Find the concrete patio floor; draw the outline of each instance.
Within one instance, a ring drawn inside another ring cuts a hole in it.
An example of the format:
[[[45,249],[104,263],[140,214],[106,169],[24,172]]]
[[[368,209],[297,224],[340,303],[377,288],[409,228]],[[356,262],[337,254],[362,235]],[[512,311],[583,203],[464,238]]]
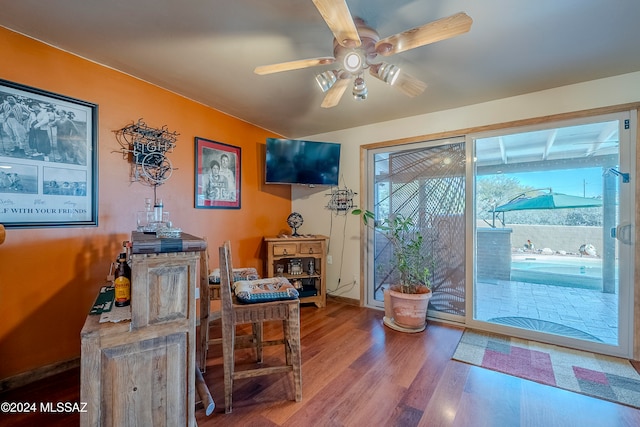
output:
[[[493,319],[515,318],[532,319],[562,325],[595,337],[600,341],[609,344],[617,344],[618,338],[618,295],[592,290],[550,285],[501,280],[486,280],[476,284],[475,292],[476,298],[475,316],[477,320],[486,321]]]

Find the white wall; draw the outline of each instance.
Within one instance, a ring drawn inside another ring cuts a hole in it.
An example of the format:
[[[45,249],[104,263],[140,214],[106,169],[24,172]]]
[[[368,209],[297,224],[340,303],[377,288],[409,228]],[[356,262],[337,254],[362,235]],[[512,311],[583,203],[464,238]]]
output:
[[[340,131],[305,137],[310,140],[342,142],[341,171],[341,186],[345,185],[356,192],[360,192],[360,145],[487,125],[635,102],[640,102],[640,72],[592,81],[464,107]],[[325,207],[329,200],[327,188],[309,188],[295,185],[292,189],[292,208],[304,216],[304,224],[300,232],[330,235],[330,254],[334,262],[327,267],[329,293],[336,288],[340,277],[342,288],[336,293],[347,298],[360,300],[360,219],[355,216],[335,216]],[[357,286],[346,287],[356,277]],[[428,96],[424,101],[429,102]]]

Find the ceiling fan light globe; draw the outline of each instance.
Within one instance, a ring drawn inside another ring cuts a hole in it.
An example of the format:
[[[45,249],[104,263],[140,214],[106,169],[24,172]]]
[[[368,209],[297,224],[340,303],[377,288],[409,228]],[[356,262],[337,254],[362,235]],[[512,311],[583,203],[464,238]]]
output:
[[[364,80],[362,77],[357,77],[354,82],[353,90],[352,93],[355,100],[361,101],[366,99],[368,94],[368,89]]]
[[[396,82],[401,70],[398,66],[391,64],[387,63],[383,63],[380,67],[378,71],[378,75],[381,80],[390,85],[392,85]]]
[[[354,99],[357,101],[361,101],[366,100],[368,93],[368,91],[363,92],[365,93],[361,93],[355,94],[354,92]]]
[[[337,79],[336,75],[333,71],[329,70],[316,75],[316,81],[323,92],[327,92],[335,83]]]

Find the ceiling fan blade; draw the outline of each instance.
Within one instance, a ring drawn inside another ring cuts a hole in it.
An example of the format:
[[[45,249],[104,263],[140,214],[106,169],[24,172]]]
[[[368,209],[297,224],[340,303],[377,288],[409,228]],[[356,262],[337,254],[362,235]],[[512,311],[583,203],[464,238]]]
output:
[[[319,57],[317,58],[305,59],[275,64],[259,66],[255,68],[254,73],[261,75],[276,73],[286,71],[306,68],[321,65],[331,64],[336,61],[334,57]]]
[[[345,0],[313,0],[313,2],[320,13],[339,44],[345,47],[357,47],[361,45],[361,40],[359,35],[357,29]]]
[[[383,56],[388,56],[432,43],[450,38],[465,33],[469,31],[473,21],[469,16],[462,12],[434,21],[419,27],[414,28],[380,40],[376,44],[376,52]]]
[[[372,76],[392,86],[410,97],[414,97],[422,93],[427,86],[427,84],[402,70],[402,69],[387,63],[383,63],[379,64],[374,64],[370,66],[369,71]]]
[[[351,81],[350,77],[345,79],[338,79],[334,85],[329,90],[325,96],[321,105],[322,108],[330,108],[336,106],[339,102],[344,93],[348,86]]]
[[[401,72],[397,80],[392,86],[402,92],[406,95],[410,97],[414,97],[421,94],[427,87],[426,83],[406,73]]]

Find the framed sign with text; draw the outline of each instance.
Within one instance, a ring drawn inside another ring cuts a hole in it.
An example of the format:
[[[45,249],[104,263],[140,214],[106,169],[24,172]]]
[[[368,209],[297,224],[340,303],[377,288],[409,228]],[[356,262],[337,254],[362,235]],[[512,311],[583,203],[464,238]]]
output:
[[[97,105],[0,79],[0,222],[7,228],[33,228],[55,226],[97,226]]]

